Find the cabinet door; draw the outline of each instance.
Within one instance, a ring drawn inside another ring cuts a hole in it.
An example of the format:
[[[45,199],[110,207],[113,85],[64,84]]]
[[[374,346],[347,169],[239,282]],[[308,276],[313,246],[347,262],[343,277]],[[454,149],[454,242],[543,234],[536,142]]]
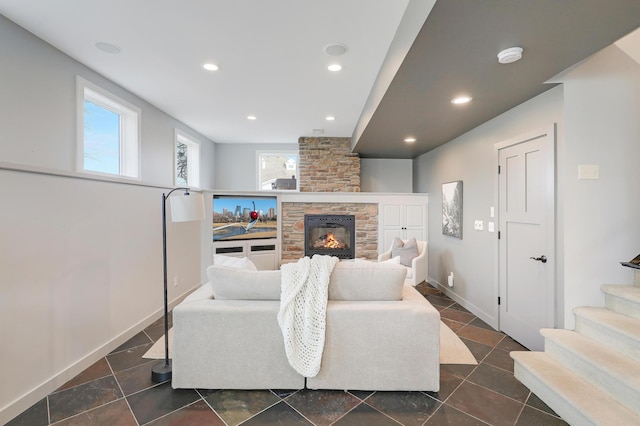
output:
[[[383,207],[382,217],[383,219],[383,228],[395,228],[399,229],[404,226],[403,209],[404,206],[401,204],[384,204]]]
[[[409,204],[405,206],[405,227],[409,229],[410,228],[420,228],[424,229],[426,225],[426,206],[422,204]]]
[[[426,230],[427,226],[426,221],[426,205],[422,204],[407,204],[405,207],[405,238],[408,239],[414,237],[418,240],[426,240]]]
[[[404,233],[405,231],[399,228],[387,229],[385,228],[383,231],[383,244],[380,248],[380,252],[384,252],[390,249],[395,237],[398,237],[404,239]]]

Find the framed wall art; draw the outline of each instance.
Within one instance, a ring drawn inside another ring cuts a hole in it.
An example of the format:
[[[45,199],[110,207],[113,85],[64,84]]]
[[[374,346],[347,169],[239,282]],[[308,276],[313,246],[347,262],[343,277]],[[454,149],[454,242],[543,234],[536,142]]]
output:
[[[442,186],[442,233],[445,235],[461,239],[463,234],[463,181],[453,181],[455,182],[444,183]]]

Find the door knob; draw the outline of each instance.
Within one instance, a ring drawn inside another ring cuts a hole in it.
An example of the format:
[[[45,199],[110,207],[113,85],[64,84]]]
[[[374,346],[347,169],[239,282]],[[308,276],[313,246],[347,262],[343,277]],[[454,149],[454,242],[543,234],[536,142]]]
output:
[[[542,263],[546,263],[547,261],[547,257],[544,255],[541,256],[537,258],[535,257],[530,257],[530,259],[531,259],[542,262]]]

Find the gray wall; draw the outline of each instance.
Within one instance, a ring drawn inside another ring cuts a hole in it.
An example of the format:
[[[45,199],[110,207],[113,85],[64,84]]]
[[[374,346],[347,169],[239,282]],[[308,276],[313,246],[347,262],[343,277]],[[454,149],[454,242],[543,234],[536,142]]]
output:
[[[564,250],[564,269],[560,271],[564,284],[565,326],[573,329],[574,321],[571,308],[584,305],[603,305],[604,297],[600,290],[601,284],[631,284],[633,270],[619,265],[619,261],[628,261],[640,252],[640,191],[638,187],[640,174],[640,65],[613,45],[564,76],[565,102],[565,143],[561,156],[560,184],[562,193],[561,209],[558,214],[564,224],[559,237]],[[580,164],[591,164],[600,166],[600,180],[577,180],[578,168]]]
[[[0,314],[2,350],[0,368],[0,425],[27,408],[128,339],[161,314],[163,305],[162,276],[161,194],[173,185],[174,128],[177,127],[201,140],[202,187],[214,187],[213,175],[205,165],[214,163],[213,143],[146,102],[109,81],[0,16],[0,191],[3,195],[0,225]],[[75,171],[76,134],[76,74],[96,84],[142,109],[141,181],[133,184],[86,179]],[[168,224],[169,258],[169,278],[178,277],[178,286],[169,286],[169,300],[175,300],[201,282],[201,223]]]
[[[257,175],[257,153],[260,151],[298,151],[298,144],[249,144],[233,144],[215,143],[216,159],[214,169],[215,189],[225,190],[254,191],[258,190],[257,185],[258,176]]]
[[[451,295],[491,325],[498,326],[497,305],[498,285],[496,281],[497,261],[497,243],[495,234],[473,230],[473,220],[489,221],[489,209],[497,199],[494,183],[497,164],[493,152],[493,144],[557,123],[558,127],[556,160],[557,166],[556,201],[557,310],[556,325],[570,329],[574,327],[572,308],[583,305],[602,306],[605,300],[598,287],[605,283],[632,283],[632,270],[620,266],[618,261],[629,260],[640,251],[640,203],[637,186],[640,176],[638,161],[640,154],[640,66],[613,45],[581,64],[560,78],[563,85],[556,87],[471,131],[440,148],[414,159],[414,191],[430,193],[429,214],[429,230],[430,282],[446,284],[446,275],[453,270],[456,280]],[[441,184],[453,180],[464,180],[464,239],[457,240],[443,236],[441,230]],[[595,181],[577,180],[577,172],[579,164],[595,164],[600,166],[600,179]]]
[[[298,151],[298,144],[231,144],[215,143],[215,150],[214,176],[215,184],[215,189],[223,190],[252,191],[257,191],[257,151]],[[412,193],[412,160],[378,159],[361,159],[361,192],[385,192]]]
[[[553,122],[562,124],[562,88],[556,87],[471,131],[453,141],[414,160],[414,187],[416,191],[429,193],[428,227],[429,231],[429,282],[447,285],[447,274],[454,272],[455,284],[450,294],[487,323],[495,327],[499,324],[497,307],[498,285],[495,278],[497,259],[497,233],[488,233],[486,224],[490,219],[490,207],[496,207],[494,193],[497,170],[497,161],[494,150],[495,144],[535,129],[549,127]],[[442,183],[463,180],[463,240],[442,235]],[[475,220],[485,221],[485,231],[474,231],[473,224]]]
[[[413,180],[413,161],[409,159],[369,159],[363,158],[361,161],[361,192],[377,192],[400,193],[413,193]]]

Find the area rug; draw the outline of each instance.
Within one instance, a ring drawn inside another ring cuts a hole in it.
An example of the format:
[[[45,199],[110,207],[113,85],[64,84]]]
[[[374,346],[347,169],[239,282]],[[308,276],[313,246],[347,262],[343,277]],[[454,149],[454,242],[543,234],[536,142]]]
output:
[[[477,361],[467,347],[453,331],[441,321],[440,326],[440,364],[463,364],[476,365]],[[161,337],[143,356],[143,358],[152,359],[163,359],[165,355],[164,344],[164,337]],[[171,328],[168,333],[169,339],[169,355],[171,358],[173,329]]]

